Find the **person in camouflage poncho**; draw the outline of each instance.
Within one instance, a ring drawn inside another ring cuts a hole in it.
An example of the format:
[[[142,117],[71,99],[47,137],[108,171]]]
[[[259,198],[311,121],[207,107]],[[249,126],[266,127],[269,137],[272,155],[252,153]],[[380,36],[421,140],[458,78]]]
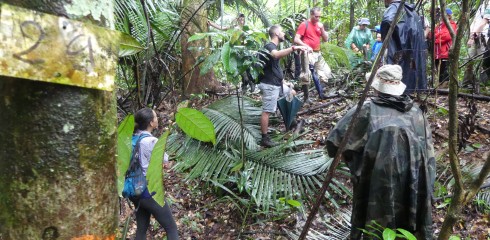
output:
[[[401,82],[402,76],[402,68],[397,65],[384,65],[378,71],[373,82],[373,87],[378,95],[371,100],[364,103],[359,114],[359,120],[342,154],[351,172],[353,181],[353,206],[351,222],[352,227],[350,239],[361,239],[363,233],[360,229],[373,230],[366,227],[374,221],[384,227],[393,228],[402,228],[415,234],[418,239],[432,239],[431,197],[435,178],[435,163],[431,131],[422,111],[407,95],[402,95],[406,86]],[[326,148],[330,156],[334,157],[350,123],[356,108],[353,108],[338,122],[327,138]]]

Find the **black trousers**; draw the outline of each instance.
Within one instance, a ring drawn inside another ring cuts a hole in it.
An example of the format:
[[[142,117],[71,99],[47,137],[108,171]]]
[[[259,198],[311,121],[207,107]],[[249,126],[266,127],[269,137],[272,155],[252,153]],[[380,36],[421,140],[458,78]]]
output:
[[[449,65],[448,59],[436,59],[435,61],[435,65],[436,69],[439,69],[439,83],[442,83],[446,81],[449,81],[448,65]]]
[[[136,233],[136,240],[146,239],[146,233],[150,223],[150,216],[153,215],[160,225],[165,229],[167,236],[167,240],[178,240],[179,238],[177,227],[168,203],[167,203],[162,207],[152,198],[147,199],[143,199],[135,200],[133,202],[136,207],[140,206],[139,207],[136,213],[137,230]]]

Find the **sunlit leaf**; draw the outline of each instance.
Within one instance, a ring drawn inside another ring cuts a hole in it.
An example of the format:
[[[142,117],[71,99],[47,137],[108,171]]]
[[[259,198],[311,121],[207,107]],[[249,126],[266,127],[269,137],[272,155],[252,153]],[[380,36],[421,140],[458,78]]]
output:
[[[223,46],[221,50],[221,59],[224,67],[227,73],[230,67],[230,54],[231,50],[229,42],[226,42]]]
[[[189,100],[185,100],[181,102],[177,105],[177,110],[179,109],[188,107],[189,103]]]
[[[134,127],[134,115],[128,115],[120,124],[118,127],[117,152],[117,188],[119,196],[122,196],[122,191],[124,186],[125,174],[129,166],[131,151],[131,139]]]
[[[205,142],[211,142],[216,145],[216,141],[214,125],[212,123],[203,113],[197,110],[189,108],[182,108],[177,111],[176,117],[176,122],[181,129],[189,136],[198,140]]]
[[[480,149],[482,146],[482,144],[480,143],[475,143],[471,145],[473,148]]]
[[[119,57],[123,57],[133,55],[145,49],[145,47],[140,44],[136,39],[129,35],[124,33],[120,33],[120,42],[118,55]]]
[[[394,240],[396,237],[396,232],[389,228],[385,228],[387,229],[384,229],[383,234],[383,239],[386,240]]]
[[[153,199],[161,206],[163,207],[165,203],[164,198],[163,175],[163,161],[167,138],[169,134],[169,131],[166,131],[158,140],[153,149],[150,160],[150,163],[147,170],[147,175],[146,175],[148,183],[148,189],[150,193],[156,192],[154,196],[153,194]]]
[[[243,167],[243,161],[240,161],[229,171],[234,172],[241,170]]]
[[[301,204],[300,202],[295,200],[290,199],[286,201],[288,202],[287,203],[292,206],[295,207],[299,208],[300,206],[301,208]]]
[[[201,33],[195,33],[195,34],[188,38],[188,42],[190,42],[203,39],[207,37],[208,35],[209,34]]]
[[[398,231],[409,240],[417,240],[415,236],[411,233],[408,231],[404,229],[398,228],[397,231]]]

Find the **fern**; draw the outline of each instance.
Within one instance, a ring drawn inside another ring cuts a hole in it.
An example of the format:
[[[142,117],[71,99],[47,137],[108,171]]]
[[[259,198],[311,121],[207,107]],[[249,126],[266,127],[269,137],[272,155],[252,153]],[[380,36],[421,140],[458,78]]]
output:
[[[235,171],[249,171],[250,190],[246,191],[250,194],[256,205],[268,210],[270,206],[277,198],[284,197],[295,200],[299,197],[304,199],[315,194],[323,181],[327,170],[331,163],[332,159],[326,156],[322,150],[308,150],[296,152],[290,150],[312,143],[311,141],[297,140],[293,139],[276,147],[258,151],[257,141],[260,137],[260,132],[257,125],[261,111],[250,99],[244,98],[244,109],[243,113],[245,133],[245,161],[243,165],[238,149],[241,129],[238,120],[238,113],[236,108],[230,108],[236,100],[233,96],[214,103],[207,108],[203,109],[204,113],[213,123],[217,132],[217,142],[216,146],[198,141],[177,133],[170,136],[169,141],[168,151],[181,160],[175,167],[180,171],[189,170],[187,178],[218,182],[222,184],[229,182],[236,176]],[[332,191],[326,195],[334,205],[338,206],[332,194],[351,195],[350,191],[335,179],[332,185]]]
[[[322,227],[327,229],[326,233],[323,229],[321,232],[311,229],[308,233],[306,239],[317,240],[340,240],[349,239],[351,225],[350,220],[352,213],[348,210],[340,210],[334,215],[329,217],[323,221],[320,221]],[[302,229],[303,228],[292,231],[285,229],[284,230],[291,239],[298,239]]]

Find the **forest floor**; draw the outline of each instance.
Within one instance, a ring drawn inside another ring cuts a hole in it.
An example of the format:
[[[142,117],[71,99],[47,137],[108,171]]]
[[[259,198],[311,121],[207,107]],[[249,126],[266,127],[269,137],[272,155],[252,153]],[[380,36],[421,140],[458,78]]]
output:
[[[218,196],[209,190],[203,182],[185,180],[185,173],[175,172],[171,167],[174,161],[164,167],[165,177],[166,200],[170,203],[182,239],[289,239],[285,231],[300,231],[308,212],[304,213],[286,211],[275,214],[274,217],[266,216],[255,209],[251,209],[246,219],[241,215],[237,205],[234,201]],[[433,134],[437,165],[437,183],[435,187],[435,198],[432,211],[434,235],[438,235],[447,210],[451,186],[451,171],[449,165],[447,140],[448,136],[447,95],[429,96],[429,105],[428,118]],[[469,138],[459,154],[461,165],[469,168],[473,165],[482,164],[490,150],[490,104],[485,101],[475,101],[476,114],[470,114],[469,99],[460,98],[458,103],[460,116],[473,115],[475,126]],[[332,126],[351,108],[357,104],[358,99],[339,97],[334,97],[322,101],[316,100],[314,104],[306,106],[302,110],[309,109],[339,99],[336,103],[310,111],[305,111],[297,117],[304,120],[306,133],[302,138],[315,141],[310,147],[318,149],[324,147],[325,140]],[[462,239],[490,239],[490,206],[482,207],[477,207],[477,200],[464,208],[460,222],[454,226],[454,234]],[[152,217],[150,229],[148,231],[148,239],[164,239],[165,231]],[[120,218],[120,233],[124,227],[124,224],[131,211],[126,202],[122,202]],[[317,217],[313,224],[312,228],[322,233],[326,232],[325,219]],[[215,100],[208,98],[195,100],[191,103],[195,108],[200,108]],[[136,224],[133,219],[129,226],[127,239],[133,239],[136,229]],[[349,211],[352,205],[348,200],[340,207]],[[274,126],[285,132],[284,124]],[[250,97],[261,98],[258,94],[248,94]],[[350,186],[349,179],[344,178],[346,186]],[[170,112],[163,111],[162,115],[171,116]],[[317,91],[311,91],[309,95],[315,95]],[[330,95],[336,95],[333,91]]]

